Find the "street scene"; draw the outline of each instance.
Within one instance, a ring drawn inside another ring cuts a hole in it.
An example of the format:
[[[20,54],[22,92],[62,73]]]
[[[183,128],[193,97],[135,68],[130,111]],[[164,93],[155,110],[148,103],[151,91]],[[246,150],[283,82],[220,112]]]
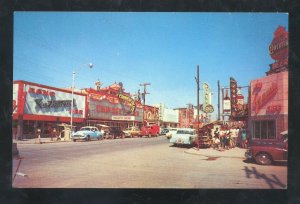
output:
[[[245,150],[240,148],[234,148],[225,153],[221,153],[217,150],[209,149],[198,150],[191,148],[173,146],[164,136],[152,138],[142,138],[109,140],[72,143],[45,143],[37,145],[28,141],[18,146],[22,156],[21,164],[18,171],[24,173],[26,172],[26,176],[16,176],[12,185],[21,188],[146,188],[184,188],[188,189],[193,188],[220,188],[220,181],[225,188],[236,189],[263,189],[267,188],[274,189],[283,189],[287,187],[287,171],[286,164],[276,164],[272,166],[265,166],[259,165],[254,162],[247,162],[243,156]],[[14,166],[16,167],[20,160],[14,160]]]
[[[106,188],[195,189],[287,189],[288,135],[288,15],[284,13],[172,13],[71,12],[14,12],[14,65],[12,129],[12,188]]]

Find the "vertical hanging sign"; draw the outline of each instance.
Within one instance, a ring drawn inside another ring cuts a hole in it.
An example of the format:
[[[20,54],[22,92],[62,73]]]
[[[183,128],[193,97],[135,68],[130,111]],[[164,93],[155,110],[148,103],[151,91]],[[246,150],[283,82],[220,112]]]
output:
[[[233,117],[236,116],[237,108],[237,84],[236,80],[232,77],[230,77],[230,87],[231,109],[231,114]]]
[[[203,83],[203,111],[206,113],[211,113],[215,110],[214,109],[211,103],[211,93],[209,85],[207,83]]]

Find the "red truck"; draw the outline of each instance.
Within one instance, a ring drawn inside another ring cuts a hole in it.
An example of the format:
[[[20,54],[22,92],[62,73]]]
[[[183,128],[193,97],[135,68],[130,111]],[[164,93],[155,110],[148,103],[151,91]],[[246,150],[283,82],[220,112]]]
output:
[[[276,161],[284,161],[286,162],[288,158],[288,135],[287,131],[283,131],[282,136],[279,140],[275,141],[271,141],[259,140],[254,142],[252,141],[249,147],[245,153],[246,160],[247,159],[254,159],[258,164],[263,165],[269,165]]]
[[[141,134],[142,136],[146,136],[150,137],[155,136],[155,137],[159,136],[160,132],[160,127],[156,124],[150,124],[152,125],[147,125],[142,127],[141,130]]]

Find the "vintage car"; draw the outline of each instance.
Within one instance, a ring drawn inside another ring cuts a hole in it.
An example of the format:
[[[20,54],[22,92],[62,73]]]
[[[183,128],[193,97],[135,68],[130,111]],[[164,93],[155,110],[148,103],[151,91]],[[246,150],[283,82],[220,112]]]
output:
[[[155,136],[155,137],[159,136],[160,132],[160,127],[157,125],[156,124],[152,124],[152,125],[143,126],[141,129],[141,136],[146,136],[150,137]]]
[[[167,128],[161,128],[160,135],[166,135],[169,131],[169,129]]]
[[[109,127],[108,134],[108,138],[114,139],[119,138],[124,138],[125,134],[121,129],[120,127]]]
[[[276,161],[282,161],[286,162],[288,158],[288,133],[289,132],[285,131],[281,133],[282,137],[278,140],[272,141],[261,140],[255,141],[251,141],[250,145],[245,154],[246,159],[251,160],[255,160],[257,164],[264,165],[269,165]]]
[[[101,132],[100,132],[98,128],[93,126],[87,126],[83,127],[78,131],[74,133],[72,133],[71,138],[75,143],[77,139],[78,140],[83,140],[90,141],[91,139],[95,139],[99,140],[103,138],[104,134]]]
[[[141,130],[137,127],[133,126],[131,127],[130,127],[126,129],[123,131],[125,135],[123,136],[127,137],[131,137],[130,138],[138,136],[136,137],[140,137],[141,135]]]
[[[196,131],[195,129],[185,128],[181,128],[183,129],[178,129],[176,133],[172,135],[171,140],[170,138],[170,143],[173,143],[175,145],[179,144],[192,145],[195,143],[197,136]]]
[[[171,139],[173,134],[177,134],[176,133],[178,130],[178,128],[170,128],[168,132],[166,133],[166,137],[167,139]]]

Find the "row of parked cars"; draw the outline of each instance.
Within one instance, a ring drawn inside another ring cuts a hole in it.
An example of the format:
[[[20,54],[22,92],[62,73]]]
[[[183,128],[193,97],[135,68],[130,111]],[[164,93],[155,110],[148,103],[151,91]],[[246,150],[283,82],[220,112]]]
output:
[[[99,128],[94,126],[87,126],[83,127],[78,131],[72,133],[71,136],[72,141],[76,142],[78,140],[84,140],[88,141],[94,139],[98,140],[106,138],[114,139],[119,138],[131,137],[129,138],[137,137],[141,137],[146,136],[151,137],[155,136],[156,137],[160,135],[160,129],[158,125],[149,125],[147,126],[143,126],[141,129],[137,127],[131,127],[121,131],[120,127],[110,127],[106,126],[106,130],[99,130]]]

